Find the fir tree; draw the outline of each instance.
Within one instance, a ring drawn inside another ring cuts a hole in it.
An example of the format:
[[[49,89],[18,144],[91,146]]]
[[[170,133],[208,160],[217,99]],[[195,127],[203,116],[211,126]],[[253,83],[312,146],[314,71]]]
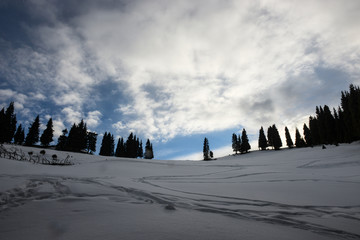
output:
[[[293,146],[293,142],[290,135],[289,131],[287,127],[285,127],[285,131],[286,141],[288,148],[292,148]]]
[[[29,128],[29,131],[26,137],[25,141],[25,145],[27,146],[31,146],[38,142],[39,140],[39,129],[40,125],[39,114],[35,119],[34,121]]]
[[[237,140],[237,142],[236,147],[238,152],[241,152],[241,146],[242,142],[240,134],[239,133]]]
[[[107,156],[107,151],[106,153],[107,146],[106,146],[108,143],[108,134],[106,131],[103,136],[103,137],[100,149],[99,155],[106,156]]]
[[[122,137],[118,139],[118,142],[115,154],[116,157],[126,157],[127,153],[126,155],[126,147],[124,141],[124,140]]]
[[[209,143],[207,138],[205,136],[204,140],[203,149],[203,156],[204,160],[208,160],[210,159],[210,155],[208,154],[210,154]]]
[[[296,128],[295,140],[295,144],[297,148],[300,148],[305,147],[305,143],[299,132],[300,131]]]
[[[81,120],[79,124],[73,124],[70,130],[68,137],[66,148],[66,150],[77,152],[80,152],[87,149],[87,127],[83,120]]]
[[[306,142],[306,146],[314,147],[313,146],[313,142],[311,132],[310,130],[304,122],[303,129],[304,137]]]
[[[100,150],[99,155],[106,156],[114,156],[114,139],[113,135],[109,132],[110,133],[105,132],[105,134],[104,134]]]
[[[149,139],[148,138],[145,146],[145,153],[144,158],[147,159],[152,159],[154,156],[153,151],[152,144],[151,144]]]
[[[24,141],[25,136],[24,133],[24,128],[23,130],[22,125],[21,123],[18,127],[14,136],[14,143],[20,145],[22,145]]]
[[[136,136],[134,136],[132,132],[131,132],[126,142],[126,147],[127,157],[132,158],[136,158],[138,154],[138,145],[137,141]]]
[[[143,153],[143,149],[142,140],[140,140],[140,142],[138,150],[138,156],[139,158],[143,158],[144,154]]]
[[[61,151],[65,150],[68,144],[67,143],[68,139],[67,134],[68,134],[68,130],[65,128],[66,129],[62,130],[62,135],[59,136],[57,146],[56,144],[56,149],[59,150],[63,150]]]
[[[274,143],[273,145],[274,139],[274,131],[271,125],[270,127],[269,125],[267,133],[268,142],[268,146],[272,146],[270,147],[274,148]]]
[[[239,150],[238,145],[238,139],[236,134],[234,132],[232,135],[232,148],[236,155]]]
[[[264,150],[266,150],[267,146],[267,140],[264,133],[264,132],[262,125],[259,131],[259,136],[258,145],[259,149]]]
[[[241,153],[248,153],[248,152],[251,148],[250,144],[249,143],[248,137],[245,129],[243,129],[241,139]]]
[[[88,131],[87,134],[87,146],[86,148],[88,153],[93,154],[96,150],[97,135],[98,135],[97,133]]]
[[[16,129],[16,122],[17,124],[16,116],[14,113],[14,102],[11,102],[6,110],[6,112],[4,108],[0,111],[0,143],[5,143],[3,142],[9,143],[11,142],[14,136]]]
[[[53,129],[53,124],[52,119],[51,117],[48,121],[46,128],[40,138],[41,145],[47,147],[53,140],[53,134],[54,130]]]
[[[319,132],[318,119],[315,117],[310,116],[309,118],[309,122],[310,132],[312,137],[313,145],[319,145],[321,142]]]
[[[278,131],[275,124],[274,123],[271,129],[272,129],[272,137],[273,145],[275,150],[279,150],[282,146],[282,141]]]

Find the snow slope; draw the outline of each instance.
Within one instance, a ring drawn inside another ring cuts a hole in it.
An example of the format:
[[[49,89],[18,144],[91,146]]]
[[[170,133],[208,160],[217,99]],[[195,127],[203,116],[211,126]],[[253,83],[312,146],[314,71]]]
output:
[[[194,161],[166,161],[131,159],[95,156],[46,150],[49,157],[55,152],[61,159],[70,154],[75,165],[69,166],[50,166],[5,159],[0,159],[0,239],[164,239],[360,239],[360,142],[338,146],[329,146],[324,150],[319,147],[276,151],[254,152],[244,155],[223,157],[215,161],[202,162]],[[32,151],[36,153],[41,150],[21,147],[24,152]]]

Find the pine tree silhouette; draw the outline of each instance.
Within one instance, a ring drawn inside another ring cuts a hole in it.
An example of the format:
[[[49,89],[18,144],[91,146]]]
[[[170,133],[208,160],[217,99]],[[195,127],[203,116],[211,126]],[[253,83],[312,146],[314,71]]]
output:
[[[259,131],[259,136],[258,145],[259,149],[264,150],[266,150],[267,146],[268,146],[266,137],[265,136],[264,131],[262,125]]]
[[[39,116],[38,114],[34,121],[29,128],[29,131],[26,137],[25,141],[25,145],[27,146],[31,146],[38,142],[39,140],[39,131],[40,123]]]
[[[40,138],[41,145],[47,147],[53,140],[53,134],[54,130],[53,129],[53,124],[52,119],[51,117],[48,121],[46,128]]]
[[[292,148],[293,146],[293,142],[290,135],[289,131],[287,127],[285,127],[285,131],[286,141],[288,148]]]

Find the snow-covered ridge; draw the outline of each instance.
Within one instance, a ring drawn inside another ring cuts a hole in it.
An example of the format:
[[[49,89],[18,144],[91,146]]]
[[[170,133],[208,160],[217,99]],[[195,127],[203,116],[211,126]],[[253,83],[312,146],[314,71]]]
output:
[[[73,166],[54,166],[37,164],[0,158],[0,239],[360,239],[360,142],[338,146],[329,146],[324,150],[320,147],[272,151],[255,151],[244,155],[223,157],[215,161],[200,162],[133,159],[97,156],[76,153],[60,152],[47,149],[45,154],[56,154],[60,158],[72,155]],[[32,151],[37,154],[41,149],[16,146],[25,152]]]

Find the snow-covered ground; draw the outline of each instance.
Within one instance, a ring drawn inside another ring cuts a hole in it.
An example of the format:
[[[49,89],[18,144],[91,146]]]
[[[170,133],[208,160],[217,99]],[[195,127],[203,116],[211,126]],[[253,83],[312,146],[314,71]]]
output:
[[[170,161],[126,159],[60,152],[46,150],[49,158],[55,152],[61,159],[70,154],[75,165],[69,166],[53,166],[36,164],[0,158],[0,239],[148,239],[280,239],[360,239],[360,142],[345,145],[331,146],[324,150],[319,147],[276,151],[254,152],[244,155],[223,157],[215,161],[202,162],[194,161]],[[42,149],[30,149],[36,153]],[[29,148],[21,147],[27,153]]]

